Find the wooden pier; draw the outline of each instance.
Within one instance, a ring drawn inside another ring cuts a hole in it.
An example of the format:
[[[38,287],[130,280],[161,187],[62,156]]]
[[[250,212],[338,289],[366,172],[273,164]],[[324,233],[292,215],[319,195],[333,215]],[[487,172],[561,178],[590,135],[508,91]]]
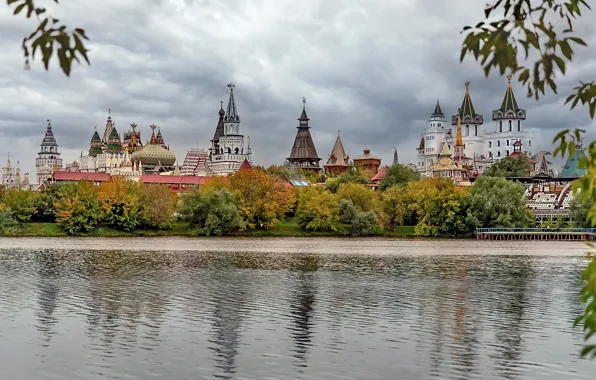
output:
[[[577,241],[596,240],[596,229],[592,228],[588,229],[580,228],[478,228],[476,231],[476,236],[478,240],[543,240],[566,241]]]

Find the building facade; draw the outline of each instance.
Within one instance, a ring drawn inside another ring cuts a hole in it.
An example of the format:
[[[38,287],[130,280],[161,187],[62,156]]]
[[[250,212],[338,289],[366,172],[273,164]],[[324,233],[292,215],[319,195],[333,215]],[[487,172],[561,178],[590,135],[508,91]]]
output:
[[[90,141],[90,147],[87,155],[81,155],[79,162],[79,170],[83,172],[112,173],[115,169],[120,168],[123,164],[131,161],[131,155],[124,146],[111,116],[111,110],[109,113],[103,135],[102,139],[96,129]]]
[[[48,122],[46,132],[43,140],[40,146],[40,151],[38,152],[38,156],[35,161],[38,183],[41,184],[52,179],[52,172],[62,169],[63,165],[63,161],[58,150],[58,145],[54,136],[50,119]]]
[[[230,90],[227,111],[223,111],[223,101],[219,113],[219,120],[211,144],[209,155],[209,165],[214,175],[224,176],[237,171],[245,160],[252,162],[250,143],[250,138],[247,147],[245,147],[244,136],[240,132],[240,120],[234,96],[234,91],[235,85],[231,83],[227,85]]]

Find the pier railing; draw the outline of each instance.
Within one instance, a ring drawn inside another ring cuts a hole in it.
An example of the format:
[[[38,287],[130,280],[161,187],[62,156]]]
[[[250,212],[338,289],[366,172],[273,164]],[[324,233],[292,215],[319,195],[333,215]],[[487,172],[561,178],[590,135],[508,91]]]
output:
[[[477,228],[476,233],[477,239],[482,240],[596,240],[596,228]]]

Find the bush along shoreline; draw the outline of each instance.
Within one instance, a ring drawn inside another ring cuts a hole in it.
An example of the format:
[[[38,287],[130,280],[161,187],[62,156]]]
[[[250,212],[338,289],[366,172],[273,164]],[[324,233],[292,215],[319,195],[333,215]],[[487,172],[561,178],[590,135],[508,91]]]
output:
[[[348,173],[327,178],[324,184],[301,187],[288,186],[287,180],[279,167],[242,170],[227,177],[215,177],[200,187],[178,196],[162,185],[146,185],[115,176],[98,186],[86,181],[50,184],[39,192],[8,189],[0,192],[0,235],[10,236],[312,236],[457,237],[471,237],[477,227],[533,227],[533,219],[523,196],[524,186],[499,177],[480,177],[470,189],[455,186],[451,179],[431,178],[421,179],[410,169],[398,164],[389,169],[378,190],[369,189],[367,175],[351,167]]]

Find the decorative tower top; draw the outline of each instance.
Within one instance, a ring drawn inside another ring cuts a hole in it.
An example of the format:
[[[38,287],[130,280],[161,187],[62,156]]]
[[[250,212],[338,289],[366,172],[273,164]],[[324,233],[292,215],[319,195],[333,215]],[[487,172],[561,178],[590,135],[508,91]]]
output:
[[[441,108],[439,103],[439,99],[437,99],[436,105],[434,111],[431,116],[431,117],[436,118],[444,118],[444,114]]]
[[[469,90],[470,82],[466,80],[465,84],[466,90],[462,104],[458,112],[458,114],[461,120],[460,122],[463,122],[467,124],[474,124],[479,125],[483,124],[483,116],[476,113],[470,96]],[[452,125],[457,125],[457,115],[452,116]]]
[[[49,118],[47,121],[48,122],[46,132],[43,140],[41,145],[42,149],[42,152],[45,152],[44,147],[53,147],[57,148],[58,146],[52,130],[51,121]]]
[[[156,136],[156,142],[165,149],[169,150],[169,147],[166,145],[162,135],[161,132],[160,128],[158,126],[158,132]]]
[[[218,111],[219,117],[218,124],[217,124],[213,139],[212,138],[212,143],[217,144],[219,143],[219,138],[225,134],[224,124],[225,112],[223,108],[223,101],[220,101],[220,108],[219,113]]]
[[[108,117],[106,122],[106,126],[104,132],[102,141],[104,144],[108,144],[110,136],[114,127],[113,122],[111,116],[111,109],[109,109],[108,112]]]
[[[303,104],[303,108],[302,113],[298,119],[296,119],[300,121],[299,127],[297,128],[304,127],[310,128],[308,125],[308,121],[310,120],[307,115],[305,109],[306,103],[306,99],[304,96],[302,99]]]
[[[393,165],[397,165],[399,163],[398,158],[398,153],[395,147],[394,148],[394,154],[393,161]],[[438,103],[437,104],[438,106]]]
[[[157,141],[155,133],[155,129],[158,127],[154,124],[151,124],[150,127],[152,130],[152,136],[151,136],[149,144],[158,144]]]
[[[225,118],[225,122],[240,122],[240,120],[238,115],[234,97],[233,89],[235,88],[235,83],[231,83],[227,85],[229,89],[230,87],[230,93],[229,98],[226,115]]]
[[[517,119],[526,120],[526,111],[519,107],[516,100],[512,89],[511,82],[513,75],[510,73],[507,77],[508,83],[504,97],[501,105],[499,109],[493,111],[493,115],[492,116],[493,120],[512,119]]]

